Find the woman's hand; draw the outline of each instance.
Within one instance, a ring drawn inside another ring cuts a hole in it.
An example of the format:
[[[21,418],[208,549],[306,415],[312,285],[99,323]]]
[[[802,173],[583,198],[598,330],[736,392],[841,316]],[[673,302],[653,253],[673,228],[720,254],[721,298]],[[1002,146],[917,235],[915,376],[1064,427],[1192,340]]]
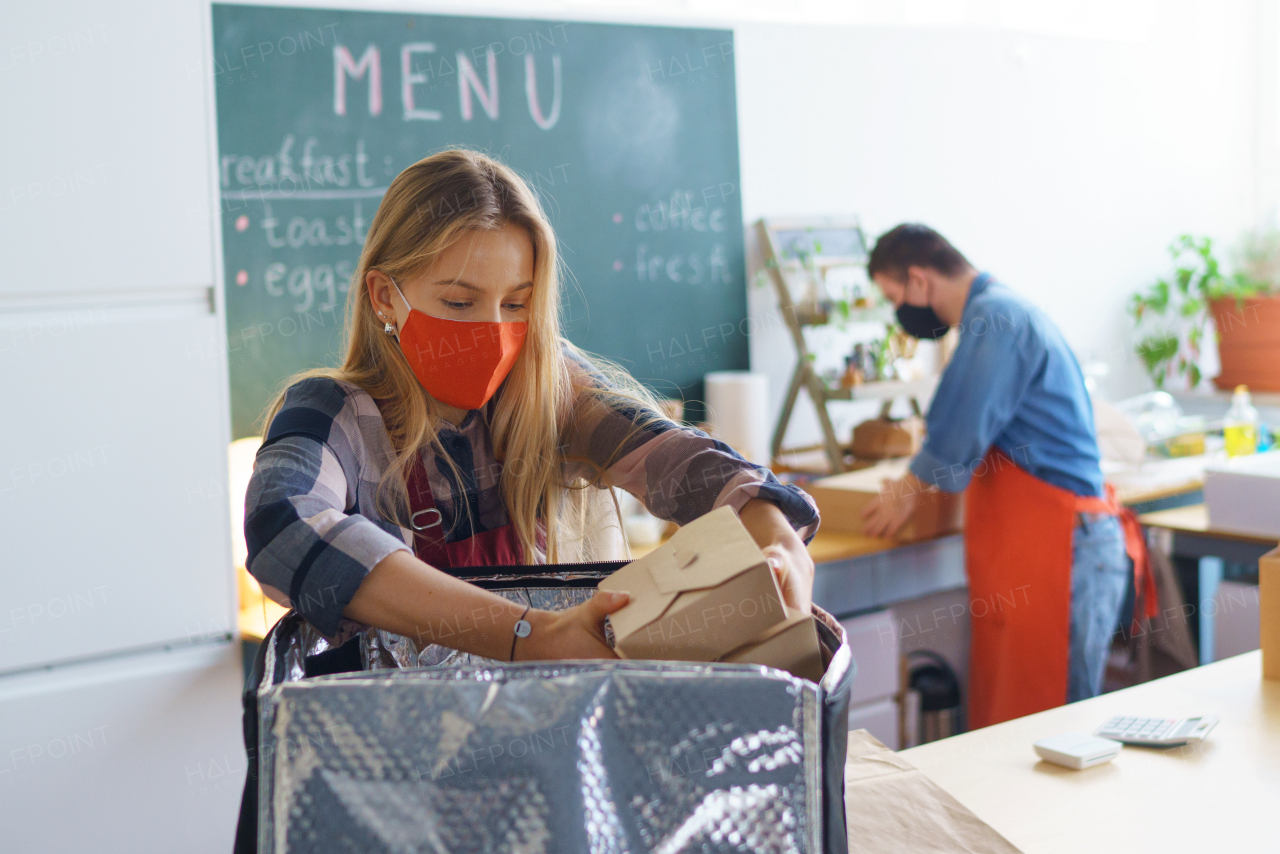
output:
[[[534,629],[528,637],[518,639],[513,630],[525,607],[425,564],[405,549],[385,557],[367,576],[344,611],[346,617],[427,643],[435,643],[503,662],[513,655],[516,660],[588,658],[616,658],[614,651],[605,642],[603,623],[606,616],[624,606],[630,598],[626,593],[598,592],[584,604],[559,612],[529,610],[525,617]]]
[[[805,614],[810,614],[815,570],[814,563],[803,543],[777,505],[760,499],[751,499],[740,511],[738,516],[766,557],[777,578],[786,606]]]
[[[604,630],[605,617],[626,605],[630,599],[627,593],[598,590],[592,598],[580,605],[559,612],[543,611],[530,611],[526,618],[532,626],[530,636],[516,639],[513,661],[565,659],[614,659],[618,657],[606,640]]]
[[[815,567],[812,559],[803,548],[797,554],[776,544],[766,546],[761,550],[765,555],[783,594],[785,604],[790,608],[804,614],[809,614],[811,610]]]

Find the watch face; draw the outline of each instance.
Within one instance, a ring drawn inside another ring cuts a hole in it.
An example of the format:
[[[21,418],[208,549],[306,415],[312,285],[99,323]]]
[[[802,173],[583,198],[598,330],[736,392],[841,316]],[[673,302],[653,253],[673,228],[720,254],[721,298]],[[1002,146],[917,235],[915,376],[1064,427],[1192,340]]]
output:
[[[517,637],[523,638],[528,636],[531,632],[531,625],[527,620],[521,619],[515,624],[514,631]]]

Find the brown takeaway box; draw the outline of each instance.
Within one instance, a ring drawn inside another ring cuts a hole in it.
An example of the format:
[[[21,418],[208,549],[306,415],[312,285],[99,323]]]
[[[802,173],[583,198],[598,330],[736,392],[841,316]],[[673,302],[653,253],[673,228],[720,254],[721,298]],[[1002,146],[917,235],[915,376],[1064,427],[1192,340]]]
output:
[[[883,480],[901,478],[907,469],[908,460],[888,461],[871,467],[816,480],[803,487],[814,498],[821,516],[821,531],[861,535],[863,528],[862,510],[878,495]],[[963,495],[932,490],[922,494],[912,517],[894,537],[900,541],[916,541],[961,531],[963,519]]]
[[[1259,558],[1260,612],[1260,644],[1262,652],[1264,678],[1273,679],[1280,679],[1280,546]]]
[[[763,636],[724,656],[721,661],[739,663],[761,664],[788,671],[794,675],[816,682],[820,681],[825,671],[815,620],[812,616],[788,609],[786,621],[766,631]]]
[[[857,459],[880,460],[914,455],[921,447],[925,432],[923,419],[916,414],[903,419],[894,421],[884,417],[867,420],[854,427],[851,448]]]
[[[724,506],[680,528],[669,540],[654,551],[620,569],[599,584],[600,589],[629,591],[630,603],[610,616],[618,653],[622,658],[697,661],[712,662],[754,640],[786,618],[781,592],[771,568],[732,508]]]

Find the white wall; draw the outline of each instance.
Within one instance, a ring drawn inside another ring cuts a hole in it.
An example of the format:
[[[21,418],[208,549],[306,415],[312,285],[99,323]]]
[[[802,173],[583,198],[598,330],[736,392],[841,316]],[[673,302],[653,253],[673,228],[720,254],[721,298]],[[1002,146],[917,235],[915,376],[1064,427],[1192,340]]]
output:
[[[1148,383],[1131,351],[1129,320],[1123,309],[1127,296],[1166,270],[1165,247],[1181,232],[1205,233],[1232,241],[1254,216],[1254,2],[1207,4],[1187,1],[1155,3],[1134,38],[1098,40],[1039,35],[991,27],[907,28],[747,24],[735,28],[744,217],[750,222],[761,216],[857,213],[871,237],[902,221],[925,221],[946,235],[981,269],[987,269],[1043,307],[1060,326],[1081,361],[1103,358],[1113,370],[1105,390],[1113,399],[1146,390]],[[751,294],[758,329],[772,330],[752,340],[752,368],[768,372],[776,407],[795,359],[780,324],[765,319],[773,298],[766,290]],[[803,397],[791,444],[817,437],[812,408]]]

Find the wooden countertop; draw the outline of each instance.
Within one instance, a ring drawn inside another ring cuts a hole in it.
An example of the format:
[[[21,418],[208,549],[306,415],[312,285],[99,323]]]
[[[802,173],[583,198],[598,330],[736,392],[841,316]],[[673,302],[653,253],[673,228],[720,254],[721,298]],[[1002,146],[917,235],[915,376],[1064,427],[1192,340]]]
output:
[[[846,559],[889,550],[907,544],[886,538],[875,538],[861,535],[842,533],[824,533],[819,531],[806,548],[816,564]]]
[[[1261,679],[1261,654],[1257,651],[1091,699],[904,751],[903,756],[1027,854],[1092,851],[1204,852],[1270,849],[1278,837],[1271,811],[1280,800],[1280,681]],[[1217,712],[1222,718],[1203,744],[1163,750],[1127,746],[1113,762],[1076,772],[1038,760],[1031,747],[1035,740],[1069,731],[1091,732],[1109,718],[1121,714],[1181,716]]]
[[[1137,518],[1141,524],[1153,527],[1159,527],[1187,533],[1205,534],[1210,536],[1253,543],[1273,543],[1277,541],[1273,537],[1236,533],[1210,528],[1206,504],[1197,504],[1140,514]]]
[[[816,564],[846,559],[889,550],[907,544],[885,538],[876,538],[853,534],[839,533],[826,533],[819,531],[806,548]],[[633,546],[631,550],[633,559],[641,557],[653,551],[660,543],[641,546]]]
[[[1145,525],[1195,533],[1206,533],[1209,529],[1207,507],[1204,503],[1151,512],[1139,515],[1137,520]]]

